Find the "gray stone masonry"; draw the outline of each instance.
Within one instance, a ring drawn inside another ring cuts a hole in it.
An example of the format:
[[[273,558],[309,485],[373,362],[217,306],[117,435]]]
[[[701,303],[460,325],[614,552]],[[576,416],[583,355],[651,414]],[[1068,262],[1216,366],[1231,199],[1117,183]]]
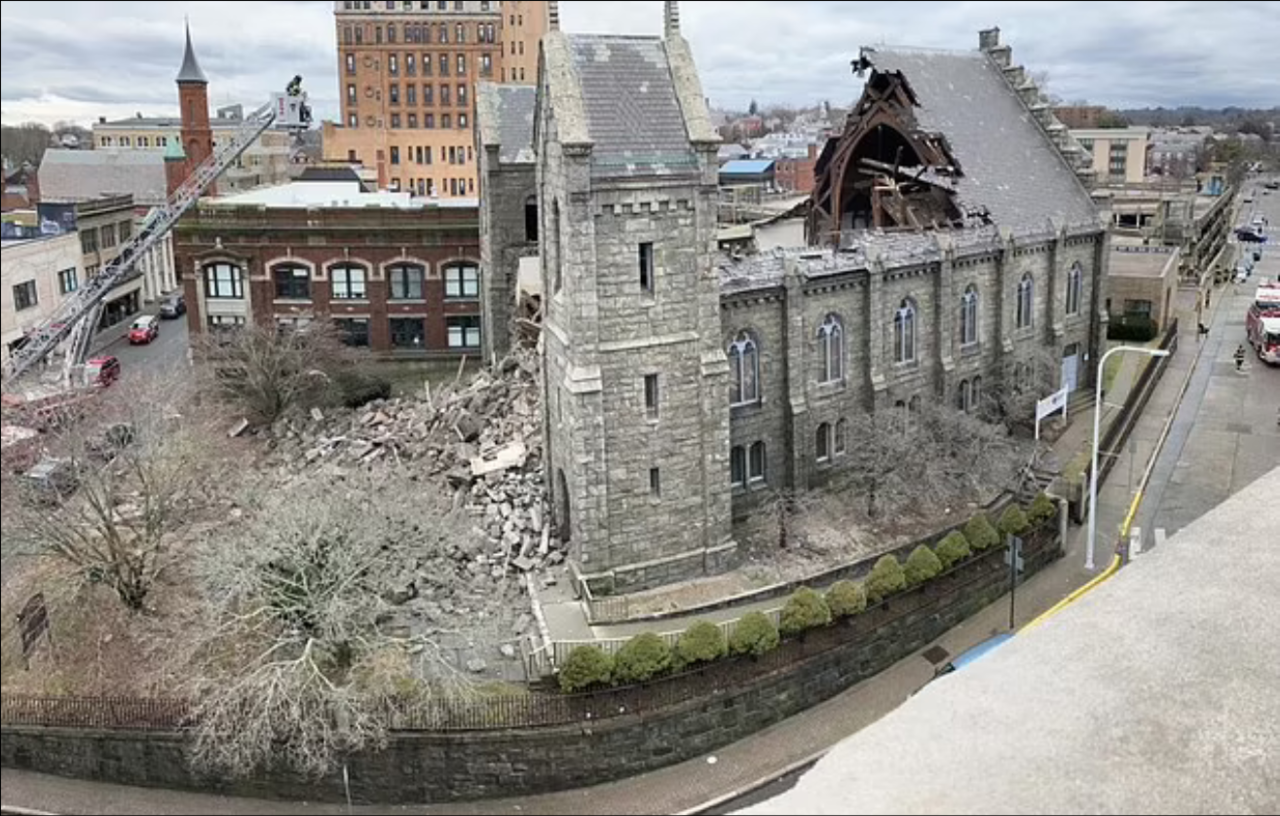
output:
[[[545,303],[544,336],[546,390],[547,465],[557,523],[582,574],[608,577],[604,584],[617,590],[637,589],[720,570],[731,563],[728,472],[729,420],[724,407],[728,371],[720,337],[719,282],[713,266],[716,184],[715,143],[696,140],[699,117],[688,112],[703,105],[700,95],[691,96],[688,82],[674,81],[671,89],[687,122],[686,149],[697,158],[696,167],[629,169],[615,164],[632,135],[606,130],[593,133],[612,101],[592,96],[604,88],[626,87],[636,63],[620,58],[615,69],[589,56],[611,49],[622,55],[641,45],[609,41],[589,47],[555,32],[546,40],[537,134],[539,203]],[[610,146],[608,164],[595,160],[602,141]],[[579,71],[587,71],[592,85],[578,87]],[[590,121],[581,110],[584,95],[590,103]],[[641,265],[648,267],[649,286],[642,284]],[[646,378],[656,378],[656,392],[646,390]],[[673,64],[667,79],[685,69]]]

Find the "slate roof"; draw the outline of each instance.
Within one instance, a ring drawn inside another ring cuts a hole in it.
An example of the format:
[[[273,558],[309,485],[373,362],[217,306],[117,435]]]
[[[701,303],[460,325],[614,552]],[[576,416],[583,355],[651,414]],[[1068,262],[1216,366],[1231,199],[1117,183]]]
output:
[[[495,134],[500,143],[499,159],[500,163],[533,163],[536,159],[533,149],[534,115],[537,93],[536,86],[507,85],[496,85],[493,90],[496,107],[496,121]]]
[[[194,52],[191,40],[189,24],[186,29],[186,41],[183,62],[176,79],[178,83],[190,82],[207,84],[208,80],[199,65]]]
[[[587,128],[594,145],[592,152],[593,177],[638,177],[696,172],[697,163],[677,96],[664,42],[660,38],[595,35],[567,35],[573,72],[580,88]]]
[[[921,129],[944,133],[965,175],[955,185],[962,203],[970,207],[986,207],[997,225],[1011,228],[1016,235],[1045,229],[1050,219],[1078,228],[1099,223],[1098,214],[1086,190],[996,65],[982,52],[933,51],[877,47],[869,56],[878,71],[901,71],[921,101],[914,114]]]
[[[52,200],[86,200],[114,194],[132,194],[138,206],[152,206],[166,201],[166,182],[163,152],[158,150],[51,150],[45,152],[40,168],[39,177],[42,197]]]

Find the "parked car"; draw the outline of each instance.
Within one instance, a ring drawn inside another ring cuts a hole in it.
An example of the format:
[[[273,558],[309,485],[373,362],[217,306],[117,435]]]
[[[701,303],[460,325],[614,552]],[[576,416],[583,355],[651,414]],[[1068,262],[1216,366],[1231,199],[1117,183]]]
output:
[[[142,344],[148,344],[158,337],[159,327],[159,320],[156,316],[147,315],[138,318],[131,324],[128,334],[128,338],[131,345]]]
[[[78,479],[72,462],[67,459],[45,457],[22,476],[22,481],[33,493],[37,500],[43,503],[55,504],[71,495],[78,486]]]
[[[121,365],[117,357],[111,356],[104,356],[89,360],[86,364],[84,380],[86,384],[101,387],[107,387],[114,383],[121,375]]]
[[[178,294],[167,296],[162,300],[159,311],[160,317],[166,319],[175,319],[180,317],[187,312],[184,295]]]
[[[1266,237],[1253,229],[1248,227],[1242,227],[1236,230],[1236,236],[1239,241],[1247,243],[1266,243]]]

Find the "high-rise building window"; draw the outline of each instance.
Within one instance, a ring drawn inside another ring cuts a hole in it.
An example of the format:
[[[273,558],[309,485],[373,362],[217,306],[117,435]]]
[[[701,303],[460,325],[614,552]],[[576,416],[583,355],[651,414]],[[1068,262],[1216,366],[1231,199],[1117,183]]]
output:
[[[456,60],[456,71],[458,76],[465,76],[467,72],[466,54],[458,54]]]
[[[458,23],[455,27],[455,42],[459,44],[465,43],[466,39],[466,29],[464,23]]]
[[[416,76],[416,63],[414,54],[405,54],[405,72],[406,76]]]
[[[357,88],[355,84],[347,84],[347,101],[349,105],[354,105],[358,104],[358,99]]]
[[[349,53],[345,55],[345,63],[346,73],[353,76],[356,72],[356,59],[354,54]]]
[[[448,106],[451,104],[450,99],[450,86],[446,85],[440,85],[440,104],[443,106]]]
[[[400,105],[400,100],[399,85],[396,83],[389,84],[389,102],[393,105]]]
[[[399,71],[398,68],[398,59],[396,54],[390,54],[388,57],[388,73],[392,76],[398,76]]]
[[[417,102],[417,84],[409,83],[405,85],[406,104],[410,106],[416,106]]]
[[[393,165],[400,165],[400,151],[398,146],[390,146],[390,163]]]
[[[425,78],[431,76],[433,71],[433,62],[429,53],[423,53],[421,56],[422,74]]]
[[[418,129],[418,115],[415,113],[408,113],[407,125],[409,129]]]
[[[457,103],[458,107],[467,107],[467,87],[464,83],[457,86]]]
[[[443,77],[449,76],[449,70],[450,62],[448,54],[439,54],[439,75]]]
[[[434,103],[434,86],[425,83],[422,87],[422,102],[423,106],[432,106]]]
[[[393,113],[391,116],[391,129],[399,129],[402,127],[401,114],[397,113]]]
[[[452,125],[452,120],[450,114],[446,113],[441,115],[441,128],[446,129],[451,129]]]
[[[480,72],[482,76],[487,77],[491,76],[492,72],[492,55],[486,52],[480,55]]]
[[[350,113],[348,116],[348,120],[347,124],[348,128],[358,128],[358,114],[354,113]]]

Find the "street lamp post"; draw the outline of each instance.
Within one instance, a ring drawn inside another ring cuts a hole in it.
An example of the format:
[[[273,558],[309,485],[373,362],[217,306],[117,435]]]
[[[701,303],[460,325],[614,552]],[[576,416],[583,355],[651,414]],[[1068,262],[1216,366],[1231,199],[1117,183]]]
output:
[[[1134,352],[1146,354],[1155,358],[1167,357],[1171,354],[1168,350],[1130,346],[1118,346],[1107,351],[1099,361],[1095,381],[1095,399],[1092,456],[1090,476],[1089,515],[1085,569],[1091,571],[1095,569],[1095,554],[1098,480],[1099,472],[1100,421],[1102,409],[1102,388],[1105,363],[1112,354],[1123,352]]]

